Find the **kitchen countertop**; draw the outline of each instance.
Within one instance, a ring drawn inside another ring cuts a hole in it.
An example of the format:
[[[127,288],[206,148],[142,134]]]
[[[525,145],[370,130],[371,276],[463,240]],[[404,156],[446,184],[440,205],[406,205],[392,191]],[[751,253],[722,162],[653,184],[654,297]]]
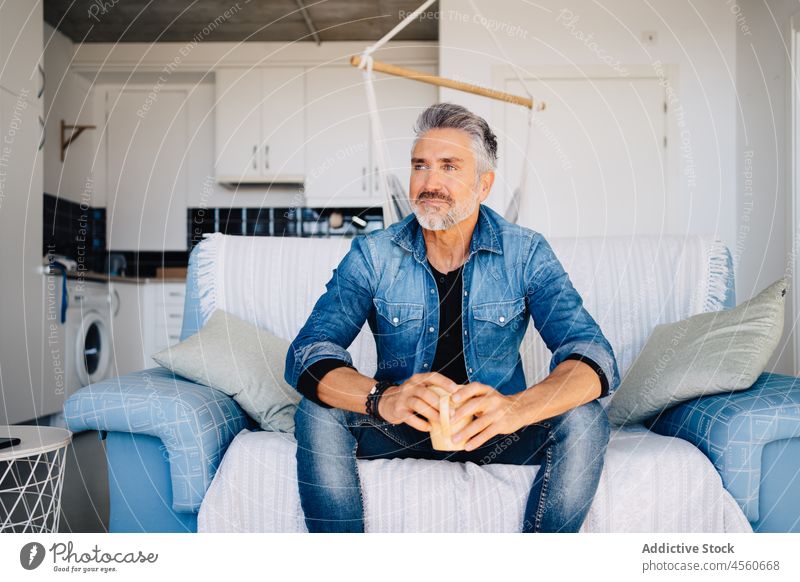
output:
[[[163,283],[185,283],[185,276],[145,277],[111,275],[104,273],[82,270],[72,270],[67,272],[67,279],[82,279],[88,281],[129,283],[134,284]],[[49,271],[45,266],[45,274],[50,274],[59,275],[60,271]]]

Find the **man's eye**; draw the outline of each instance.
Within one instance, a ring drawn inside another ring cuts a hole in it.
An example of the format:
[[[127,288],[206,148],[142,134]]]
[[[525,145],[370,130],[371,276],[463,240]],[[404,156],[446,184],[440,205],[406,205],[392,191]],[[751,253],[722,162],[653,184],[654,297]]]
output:
[[[454,170],[458,168],[452,164],[445,164],[445,166],[444,166],[446,170]]]
[[[423,164],[414,164],[412,169],[419,170],[425,169],[425,165]]]

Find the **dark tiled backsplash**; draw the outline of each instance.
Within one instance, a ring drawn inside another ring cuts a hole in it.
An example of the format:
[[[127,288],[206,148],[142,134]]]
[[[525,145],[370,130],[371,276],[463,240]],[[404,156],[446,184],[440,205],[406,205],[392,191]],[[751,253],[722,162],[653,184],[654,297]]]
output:
[[[202,240],[204,234],[218,232],[235,235],[262,236],[291,236],[312,237],[353,236],[383,227],[382,207],[355,207],[348,208],[189,208],[187,220],[188,245],[190,249]],[[336,228],[330,227],[330,216],[336,212],[341,213],[342,226]],[[354,216],[367,223],[366,227],[360,229],[353,221]]]
[[[113,251],[125,256],[127,265],[124,273],[129,276],[151,277],[155,275],[157,267],[186,266],[190,250],[201,241],[204,233],[221,232],[227,234],[257,236],[298,236],[309,237],[354,236],[383,227],[382,207],[346,208],[189,208],[187,212],[187,235],[188,251]],[[109,272],[109,255],[106,242],[106,209],[78,203],[44,193],[43,256],[55,254],[68,256],[78,261],[80,269],[98,272]],[[338,223],[339,216],[330,217],[335,213],[341,214],[341,226],[335,228],[330,225]],[[362,227],[355,225],[363,221],[367,225]]]
[[[45,193],[43,208],[43,256],[55,254],[68,256],[79,262],[81,270],[101,271],[105,258],[106,241],[105,236],[106,210],[60,198]]]

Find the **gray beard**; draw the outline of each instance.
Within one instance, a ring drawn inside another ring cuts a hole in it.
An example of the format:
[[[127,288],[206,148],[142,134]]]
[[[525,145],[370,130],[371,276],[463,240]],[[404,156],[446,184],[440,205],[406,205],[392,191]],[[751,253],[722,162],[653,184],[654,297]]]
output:
[[[420,203],[413,203],[413,209],[414,213],[420,225],[425,229],[434,231],[445,230],[451,228],[471,215],[476,209],[478,202],[478,195],[477,190],[473,190],[471,202],[460,208],[457,204],[447,210],[443,217],[434,211],[429,212],[425,212]]]

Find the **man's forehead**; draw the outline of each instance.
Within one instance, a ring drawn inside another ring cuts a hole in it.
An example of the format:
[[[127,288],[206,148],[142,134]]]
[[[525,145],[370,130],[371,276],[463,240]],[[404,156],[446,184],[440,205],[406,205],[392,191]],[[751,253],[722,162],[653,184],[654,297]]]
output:
[[[422,135],[417,142],[414,149],[414,153],[415,157],[422,157],[426,155],[434,156],[438,159],[462,160],[471,157],[472,153],[472,147],[470,136],[464,132],[456,130],[432,130]]]

